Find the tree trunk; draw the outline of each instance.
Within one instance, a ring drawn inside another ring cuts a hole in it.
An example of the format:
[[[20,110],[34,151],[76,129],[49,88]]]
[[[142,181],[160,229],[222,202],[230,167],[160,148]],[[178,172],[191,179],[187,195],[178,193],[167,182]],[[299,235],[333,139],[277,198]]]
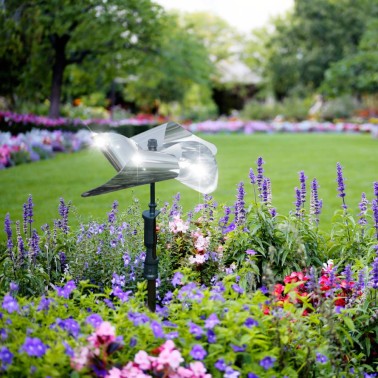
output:
[[[66,46],[69,38],[66,36],[59,37],[55,35],[51,40],[55,55],[54,58],[54,62],[52,70],[52,77],[50,97],[49,118],[58,118],[60,114],[60,102],[61,92],[63,80],[64,71],[67,65],[66,58]]]

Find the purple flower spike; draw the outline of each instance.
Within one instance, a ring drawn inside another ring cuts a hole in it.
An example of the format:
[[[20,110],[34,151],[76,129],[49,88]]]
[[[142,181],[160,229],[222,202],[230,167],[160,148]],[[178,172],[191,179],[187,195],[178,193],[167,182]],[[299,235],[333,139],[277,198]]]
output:
[[[4,222],[4,229],[7,235],[7,248],[10,254],[13,256],[12,253],[13,246],[12,235],[11,222],[9,213],[7,213]]]
[[[318,190],[319,186],[316,179],[314,178],[311,184],[311,191],[310,210],[310,214],[314,220],[317,225],[318,225],[319,221],[319,215],[321,214],[322,202],[319,200],[318,195]]]
[[[371,277],[371,287],[374,289],[378,289],[378,257],[376,257],[373,262],[372,266]]]
[[[301,185],[300,193],[301,197],[301,203],[303,207],[306,200],[306,185],[307,175],[306,177],[304,171],[300,171],[299,174],[299,178]]]
[[[378,182],[374,182],[374,194],[377,200],[378,200]]]
[[[252,168],[250,168],[249,175],[250,181],[252,185],[256,184],[256,177]]]
[[[344,199],[346,195],[345,192],[345,187],[343,175],[342,167],[340,163],[338,161],[337,166],[337,178],[339,197],[341,197],[343,199],[343,203],[342,207],[345,209],[347,209]]]
[[[245,212],[245,207],[244,196],[245,198],[244,183],[240,182],[238,186],[237,199],[235,203],[235,221],[236,225],[243,225],[245,222],[245,216],[246,210]]]
[[[362,226],[364,226],[367,224],[366,215],[369,201],[367,200],[366,195],[364,192],[361,195],[361,201],[359,204],[360,213],[359,214],[359,219],[358,223]]]
[[[376,199],[375,198],[372,202],[372,207],[374,222],[374,226],[376,230],[376,237],[378,241],[378,200]]]
[[[263,173],[264,172],[263,165],[265,163],[262,158],[263,157],[259,157],[257,160],[257,177],[256,182],[257,180],[258,188],[258,189],[261,194],[262,189]]]
[[[296,186],[295,191],[296,197],[296,201],[294,202],[296,209],[296,210],[295,214],[297,218],[300,218],[301,216],[301,193],[300,191]]]

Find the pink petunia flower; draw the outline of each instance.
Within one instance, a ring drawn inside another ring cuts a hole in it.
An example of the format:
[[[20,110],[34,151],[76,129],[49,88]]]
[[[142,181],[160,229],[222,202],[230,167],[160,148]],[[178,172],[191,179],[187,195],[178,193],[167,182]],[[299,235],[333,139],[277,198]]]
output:
[[[87,339],[94,347],[98,347],[102,345],[107,345],[114,341],[116,339],[115,332],[115,328],[109,322],[105,321],[100,324],[100,325],[92,335]]]

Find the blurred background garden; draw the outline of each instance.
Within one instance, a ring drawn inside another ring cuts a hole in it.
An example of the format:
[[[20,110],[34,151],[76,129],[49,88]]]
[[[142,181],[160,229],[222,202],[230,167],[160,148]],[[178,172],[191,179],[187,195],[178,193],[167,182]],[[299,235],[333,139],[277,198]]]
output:
[[[0,2],[0,215],[3,220],[6,213],[18,214],[29,193],[34,195],[38,227],[54,217],[60,196],[71,202],[82,220],[101,215],[110,202],[117,200],[125,207],[136,199],[148,203],[147,189],[143,188],[102,196],[95,199],[81,199],[80,194],[110,178],[114,174],[99,152],[91,148],[90,131],[115,131],[130,136],[172,119],[217,145],[220,180],[214,197],[220,204],[233,203],[239,180],[247,182],[249,169],[261,155],[266,162],[266,170],[272,181],[273,201],[279,213],[286,214],[293,209],[299,170],[304,170],[309,178],[317,178],[320,184],[320,194],[325,204],[321,224],[329,229],[334,211],[340,207],[336,189],[336,163],[341,162],[345,168],[350,199],[357,213],[360,193],[369,191],[376,176],[378,121],[378,2],[374,0],[302,0],[281,2],[286,5],[262,26],[252,23],[259,5],[241,1],[234,4],[240,15],[250,12],[251,24],[239,27],[206,8],[188,12],[181,2],[157,1],[96,0],[80,2],[61,0],[45,2],[5,1]],[[161,206],[180,191],[184,208],[188,210],[203,199],[177,182],[159,183],[158,196]]]

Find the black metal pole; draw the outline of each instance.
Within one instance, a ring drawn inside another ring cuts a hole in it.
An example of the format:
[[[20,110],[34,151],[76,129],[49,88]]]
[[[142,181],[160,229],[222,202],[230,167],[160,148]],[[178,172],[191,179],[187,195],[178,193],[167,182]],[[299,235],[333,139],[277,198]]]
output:
[[[147,289],[148,293],[147,300],[148,308],[154,313],[156,309],[156,280],[158,277],[158,259],[156,253],[157,238],[156,231],[156,218],[160,211],[156,211],[155,192],[155,183],[150,183],[150,197],[149,210],[144,211],[142,215],[144,220],[144,241],[146,248],[146,256],[144,264],[144,276],[147,280]],[[148,149],[155,152],[157,148],[157,141],[151,138],[148,142]]]

